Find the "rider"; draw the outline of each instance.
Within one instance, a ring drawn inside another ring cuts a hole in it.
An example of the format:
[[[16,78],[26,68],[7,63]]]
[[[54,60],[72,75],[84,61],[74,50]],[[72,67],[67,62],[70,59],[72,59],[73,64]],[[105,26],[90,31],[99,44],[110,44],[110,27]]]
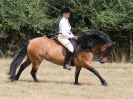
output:
[[[68,19],[69,19],[70,15],[70,9],[69,8],[65,8],[62,10],[63,16],[63,17],[60,21],[59,26],[59,30],[58,41],[63,45],[69,50],[68,54],[66,54],[63,68],[68,70],[72,70],[71,69],[69,65],[69,62],[73,54],[74,50],[74,48],[70,41],[70,39],[72,39],[77,40],[78,38],[76,35],[75,37],[71,31],[71,26]]]

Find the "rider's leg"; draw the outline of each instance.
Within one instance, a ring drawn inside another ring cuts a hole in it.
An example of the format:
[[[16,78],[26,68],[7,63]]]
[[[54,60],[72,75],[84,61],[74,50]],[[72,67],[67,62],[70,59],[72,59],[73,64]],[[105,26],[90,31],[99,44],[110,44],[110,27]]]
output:
[[[64,68],[70,70],[71,69],[68,64],[69,64],[69,62],[71,58],[72,54],[74,50],[74,48],[70,41],[66,38],[64,38],[60,33],[58,36],[58,41],[67,48],[70,52],[66,53],[65,59],[64,62]]]
[[[71,58],[73,54],[73,53],[69,51],[70,52],[66,53],[65,60],[64,59],[64,64],[63,68],[66,69],[71,70],[70,66],[69,65]]]
[[[70,51],[67,53],[66,54],[64,62],[64,67],[62,68],[70,70],[72,69],[70,67],[69,64],[73,55],[74,49],[73,45],[71,43],[70,41],[70,43],[66,45],[66,48]]]

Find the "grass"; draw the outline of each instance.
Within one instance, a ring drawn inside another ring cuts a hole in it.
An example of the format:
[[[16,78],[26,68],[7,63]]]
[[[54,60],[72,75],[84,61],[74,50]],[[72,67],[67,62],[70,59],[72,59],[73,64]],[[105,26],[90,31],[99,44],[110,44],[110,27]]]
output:
[[[84,69],[82,69],[79,81],[80,81],[81,85],[80,86],[76,86],[73,84],[74,80],[74,73],[75,69],[76,68],[72,67],[72,71],[68,71],[63,69],[63,68],[45,61],[42,63],[37,74],[37,76],[40,81],[40,83],[34,83],[30,74],[31,66],[30,66],[23,72],[21,77],[20,77],[19,81],[11,82],[8,78],[7,71],[8,73],[10,62],[11,64],[11,59],[5,58],[0,60],[0,99],[51,99],[133,99],[133,65],[131,64],[115,64],[117,63],[109,64],[105,64],[103,65],[94,61],[93,65],[109,83],[109,86],[106,87],[102,86],[98,78],[94,75],[88,71]]]

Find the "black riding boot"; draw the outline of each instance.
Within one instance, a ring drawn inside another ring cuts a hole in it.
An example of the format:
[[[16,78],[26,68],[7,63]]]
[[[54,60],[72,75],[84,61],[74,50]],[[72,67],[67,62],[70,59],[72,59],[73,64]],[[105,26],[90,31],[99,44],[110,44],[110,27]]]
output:
[[[71,59],[73,55],[73,53],[72,52],[68,52],[68,54],[66,54],[64,63],[64,67],[63,68],[68,70],[72,70],[71,69],[69,65]]]

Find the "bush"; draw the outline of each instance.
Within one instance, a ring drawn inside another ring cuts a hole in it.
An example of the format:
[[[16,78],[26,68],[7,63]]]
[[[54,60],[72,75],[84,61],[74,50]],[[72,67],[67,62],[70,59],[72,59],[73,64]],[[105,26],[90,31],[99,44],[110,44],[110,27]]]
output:
[[[119,61],[123,58],[123,53],[119,53],[121,49],[121,51],[126,52],[124,56],[126,57],[126,60],[128,60],[129,53],[130,49],[128,45],[129,45],[129,34],[133,32],[133,1],[131,0],[1,0],[0,3],[0,33],[1,41],[0,39],[1,44],[4,40],[5,45],[9,45],[3,48],[1,46],[1,51],[0,53],[9,54],[10,51],[12,56],[13,55],[12,51],[19,49],[19,45],[20,45],[26,40],[30,38],[38,37],[39,36],[46,35],[49,37],[55,37],[56,34],[57,36],[58,30],[58,24],[61,17],[61,9],[66,6],[71,8],[72,12],[72,13],[70,21],[73,28],[72,29],[74,33],[78,34],[90,31],[90,30],[95,28],[104,31],[110,35],[110,36],[116,44],[115,46],[114,44],[114,58],[116,61],[116,58],[120,57]],[[7,51],[3,51],[5,50],[6,47]],[[130,40],[132,39],[131,37]]]

